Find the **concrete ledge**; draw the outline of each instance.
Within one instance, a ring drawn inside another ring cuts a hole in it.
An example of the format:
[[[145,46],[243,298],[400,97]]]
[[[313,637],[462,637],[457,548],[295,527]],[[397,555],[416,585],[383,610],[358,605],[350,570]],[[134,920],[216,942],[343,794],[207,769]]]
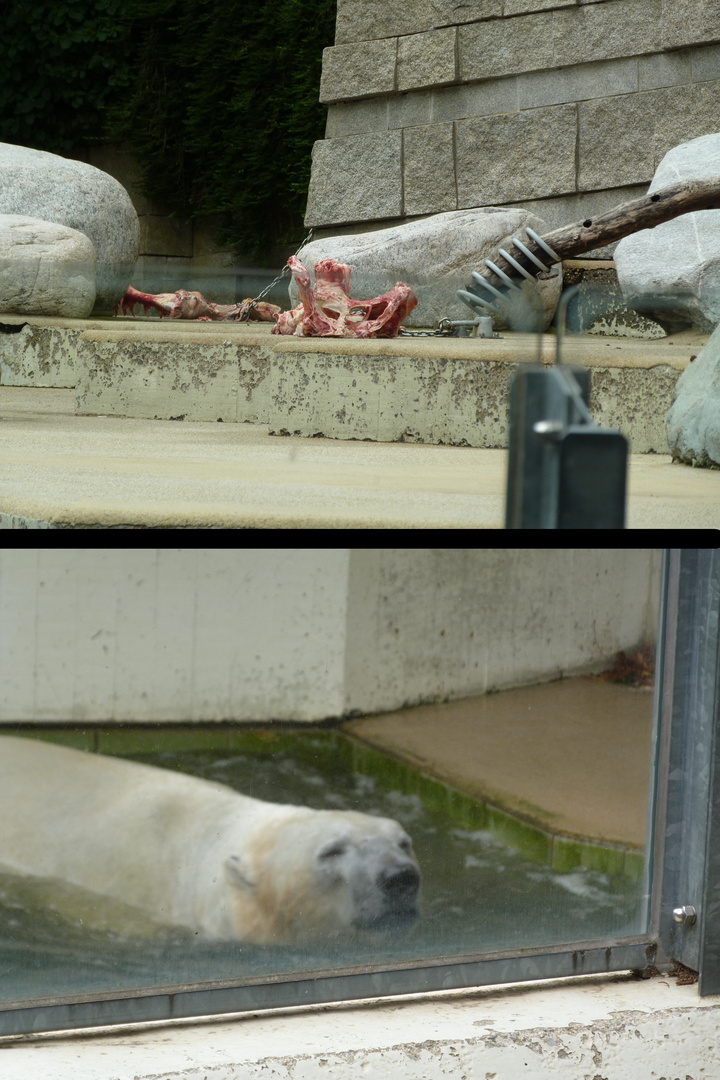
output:
[[[538,354],[538,338],[515,334],[492,340],[413,338],[368,341],[273,337],[268,329],[208,327],[198,334],[196,327],[178,329],[154,328],[146,336],[140,328],[89,329],[78,338],[77,413],[171,419],[245,421],[267,424],[272,434],[429,443],[493,448],[507,446],[507,414],[510,385],[520,363],[534,362]],[[664,418],[673,398],[675,381],[699,346],[689,341],[636,341],[577,336],[566,340],[563,361],[590,367],[594,416],[600,424],[618,427],[628,436],[633,452],[667,452]],[[554,362],[556,339],[549,334],[542,338],[542,362]]]
[[[267,425],[271,434],[495,448],[506,447],[509,387],[520,363],[555,363],[555,337],[509,334],[497,339],[405,338],[366,341],[272,336],[268,324],[173,323],[166,320],[112,320],[93,322],[33,318],[20,332],[0,334],[0,380],[6,385],[76,386],[76,414],[175,420],[246,422]],[[708,337],[689,333],[659,340],[570,335],[563,346],[563,362],[588,367],[591,372],[591,407],[597,423],[622,429],[635,453],[667,453],[664,417],[671,404],[677,378]]]
[[[4,1080],[33,1080],[40,1075],[59,1080],[182,1080],[212,1075],[217,1080],[307,1080],[324,1075],[343,1080],[392,1076],[396,1080],[433,1080],[437,1078],[493,1077],[497,1080],[596,1077],[606,1080],[625,1080],[629,1077],[694,1078],[716,1076],[720,999],[698,997],[697,986],[677,986],[673,978],[641,980],[622,974],[607,978],[597,977],[443,993],[431,996],[243,1016],[193,1024],[172,1022],[153,1028],[139,1026],[63,1036],[24,1036],[1,1040]]]
[[[90,328],[101,328],[107,324],[107,320],[68,319],[40,316],[22,316],[10,314],[0,314],[0,386],[75,387],[77,379],[77,340],[81,333]]]

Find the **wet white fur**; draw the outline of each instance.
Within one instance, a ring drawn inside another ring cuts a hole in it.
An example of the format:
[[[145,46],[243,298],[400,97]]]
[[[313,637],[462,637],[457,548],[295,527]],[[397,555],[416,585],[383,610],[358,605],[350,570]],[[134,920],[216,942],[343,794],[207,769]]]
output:
[[[159,922],[187,927],[207,937],[259,942],[296,942],[320,934],[338,934],[369,924],[389,906],[378,885],[378,873],[395,867],[416,866],[407,834],[395,820],[347,811],[327,811],[270,803],[244,796],[223,785],[169,770],[62,747],[37,740],[0,736],[0,863],[19,873],[58,878],[143,909]]]

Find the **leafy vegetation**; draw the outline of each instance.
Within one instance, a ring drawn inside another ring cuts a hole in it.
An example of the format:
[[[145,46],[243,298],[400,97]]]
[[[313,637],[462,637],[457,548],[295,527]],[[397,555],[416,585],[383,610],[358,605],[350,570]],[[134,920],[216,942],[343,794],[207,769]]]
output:
[[[5,77],[0,87],[0,139],[62,153],[99,138],[120,138],[132,148],[142,167],[145,195],[162,200],[169,212],[184,218],[217,213],[222,223],[219,240],[261,260],[275,244],[293,244],[300,239],[313,142],[323,134],[325,110],[318,102],[323,47],[333,42],[336,0],[189,0],[35,0],[11,0],[3,26]]]
[[[129,25],[121,20],[122,0],[10,0],[2,5],[2,77],[0,81],[0,140],[59,153],[68,153],[87,140],[102,135],[105,129],[107,107],[119,98],[132,77],[125,53]]]

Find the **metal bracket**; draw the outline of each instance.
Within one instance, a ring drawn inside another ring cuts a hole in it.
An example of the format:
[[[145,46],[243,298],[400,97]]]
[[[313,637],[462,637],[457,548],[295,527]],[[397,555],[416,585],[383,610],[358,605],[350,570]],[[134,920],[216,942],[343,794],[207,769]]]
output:
[[[530,366],[515,377],[510,392],[510,434],[505,528],[624,528],[628,444],[621,432],[596,427],[589,412],[590,373],[585,369],[561,365],[561,344],[567,305],[576,292],[576,287],[563,294],[558,310],[557,343],[557,365],[545,370],[539,365]]]

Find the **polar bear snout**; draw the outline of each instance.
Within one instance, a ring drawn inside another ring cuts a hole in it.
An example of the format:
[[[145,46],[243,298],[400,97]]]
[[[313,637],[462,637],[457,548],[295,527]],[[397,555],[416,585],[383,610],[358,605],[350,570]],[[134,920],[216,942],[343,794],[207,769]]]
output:
[[[420,874],[414,863],[409,862],[406,866],[399,868],[388,868],[381,871],[378,882],[380,887],[392,903],[402,906],[414,903],[418,894],[420,883]]]
[[[419,913],[419,898],[421,875],[417,864],[411,856],[400,854],[396,850],[380,852],[375,861],[374,871],[365,879],[362,875],[354,883],[353,889],[355,905],[354,924],[360,929],[378,931],[405,929],[414,923]]]

